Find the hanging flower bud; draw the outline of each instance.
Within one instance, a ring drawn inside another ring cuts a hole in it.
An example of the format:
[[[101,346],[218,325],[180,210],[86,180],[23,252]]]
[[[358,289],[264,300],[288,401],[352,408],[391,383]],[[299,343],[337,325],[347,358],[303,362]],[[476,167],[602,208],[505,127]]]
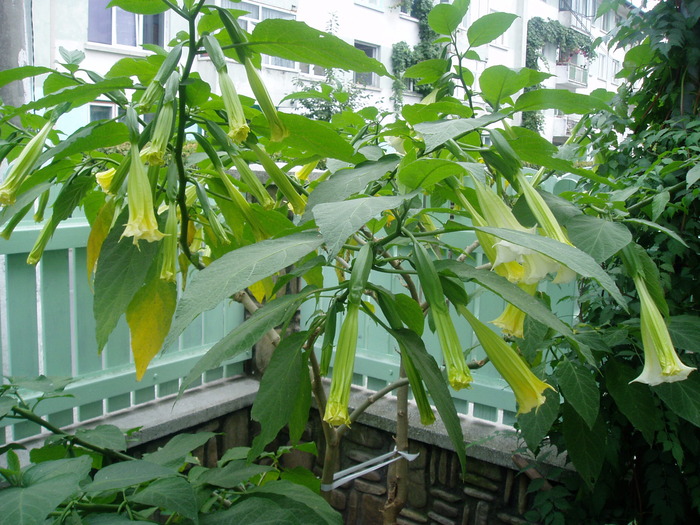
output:
[[[162,258],[161,264],[160,279],[171,282],[175,282],[177,271],[176,267],[177,263],[178,227],[177,214],[177,203],[171,202],[168,207],[168,212],[165,227],[165,236],[163,240],[161,256]]]
[[[233,82],[225,69],[218,71],[219,84],[224,105],[228,118],[229,131],[228,135],[234,143],[240,143],[246,140],[250,130],[246,120],[243,108]]]
[[[267,120],[271,131],[271,136],[270,140],[274,142],[279,142],[288,136],[289,132],[280,119],[276,107],[273,103],[268,91],[262,80],[258,71],[252,63],[250,59],[246,57],[244,63],[249,83],[257,101]]]
[[[163,105],[156,117],[156,121],[151,140],[140,152],[141,158],[151,166],[163,166],[167,148],[172,133],[175,111],[175,102],[168,102]]]
[[[358,322],[359,304],[348,304],[347,313],[340,330],[336,352],[335,361],[333,365],[331,386],[324,416],[324,421],[334,426],[350,424],[348,409],[350,392],[353,374],[358,332]]]
[[[154,211],[151,189],[145,167],[141,161],[137,145],[132,142],[131,147],[130,168],[127,183],[129,218],[122,237],[133,237],[133,241],[137,246],[140,239],[152,242],[160,240],[164,235],[159,231]]]
[[[530,369],[520,355],[498,335],[480,321],[466,308],[458,305],[458,310],[469,322],[481,345],[496,369],[511,387],[515,396],[518,407],[518,414],[524,414],[536,409],[546,401],[543,390],[550,389],[555,390],[552,386],[540,380]]]
[[[30,140],[19,155],[11,165],[4,180],[0,186],[0,205],[7,206],[14,204],[20,187],[28,177],[32,169],[41,155],[45,142],[52,129],[55,120],[52,118],[44,125],[37,135]]]

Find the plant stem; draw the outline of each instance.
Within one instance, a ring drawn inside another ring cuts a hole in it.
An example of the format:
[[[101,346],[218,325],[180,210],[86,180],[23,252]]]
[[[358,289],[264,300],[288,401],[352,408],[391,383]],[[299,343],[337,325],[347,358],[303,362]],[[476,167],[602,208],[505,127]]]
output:
[[[383,525],[394,525],[407,500],[408,484],[408,460],[403,456],[390,466],[388,478],[388,495],[383,512]],[[404,383],[397,389],[397,428],[395,440],[397,450],[401,452],[408,452],[408,380],[402,363],[400,370],[400,381]]]

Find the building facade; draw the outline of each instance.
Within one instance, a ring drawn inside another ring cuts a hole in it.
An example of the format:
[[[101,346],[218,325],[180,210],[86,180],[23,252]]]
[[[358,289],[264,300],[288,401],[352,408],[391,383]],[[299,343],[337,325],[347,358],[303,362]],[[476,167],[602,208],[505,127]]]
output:
[[[561,88],[585,94],[599,88],[615,91],[619,82],[615,77],[622,63],[622,51],[608,51],[605,40],[620,18],[615,12],[596,20],[596,11],[603,0],[472,0],[468,13],[459,30],[459,39],[466,44],[466,28],[479,17],[498,11],[514,13],[519,16],[508,31],[495,41],[476,49],[480,60],[470,60],[468,65],[477,79],[486,67],[499,64],[512,68],[524,68],[528,21],[535,17],[553,20],[592,38],[602,37],[595,60],[589,60],[580,53],[563,57],[554,44],[545,45],[540,70],[553,74],[542,85],[549,88]],[[80,0],[73,2],[53,0],[27,0],[28,52],[19,62],[53,67],[62,60],[59,48],[82,51],[86,57],[81,67],[105,74],[122,58],[147,56],[149,45],[166,46],[177,33],[186,29],[179,17],[173,13],[143,16],[108,7],[109,0]],[[217,4],[247,12],[240,18],[249,32],[258,22],[270,18],[294,19],[320,30],[331,30],[337,36],[381,62],[390,70],[393,44],[402,41],[412,47],[419,42],[418,20],[412,17],[411,1],[392,0],[249,0],[245,1],[215,0]],[[263,57],[263,78],[274,100],[283,111],[294,111],[293,102],[283,99],[286,95],[299,90],[299,82],[323,81],[326,72],[321,68],[272,57]],[[341,74],[340,78],[365,92],[365,103],[388,110],[393,108],[393,83],[391,78],[368,74]],[[69,132],[95,119],[117,117],[118,107],[105,99],[81,107],[62,118],[61,128]],[[544,135],[556,142],[564,142],[577,117],[561,115],[549,110],[544,115]],[[214,87],[217,83],[214,67],[206,56],[199,56],[193,69]],[[232,62],[229,71],[241,94],[252,95],[242,67]],[[40,97],[44,92],[43,77],[26,81],[26,98]],[[407,90],[403,95],[404,104],[420,102],[420,94]]]

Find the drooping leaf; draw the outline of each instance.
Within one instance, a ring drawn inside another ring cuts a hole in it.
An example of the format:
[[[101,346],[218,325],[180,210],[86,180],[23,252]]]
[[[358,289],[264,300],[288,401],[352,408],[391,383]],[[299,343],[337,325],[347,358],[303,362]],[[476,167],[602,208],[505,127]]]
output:
[[[92,276],[104,242],[108,235],[111,227],[115,212],[116,201],[111,199],[106,201],[99,211],[97,216],[93,222],[87,242],[87,250],[86,265],[88,280],[92,283]]]
[[[566,401],[573,407],[591,429],[595,423],[598,415],[600,402],[599,389],[589,370],[579,363],[566,359],[559,362],[555,370],[555,374],[562,392]]]
[[[311,523],[323,525],[342,525],[342,517],[321,496],[302,486],[286,481],[280,481],[273,483],[269,483],[255,488],[247,493],[251,496],[257,498],[264,498],[268,500],[277,502],[290,509],[309,516],[310,521],[301,523]]]
[[[429,153],[446,142],[451,139],[455,139],[467,133],[501,120],[506,116],[500,113],[491,113],[476,118],[441,120],[437,121],[420,123],[415,125],[415,129],[423,136],[426,147],[426,153]]]
[[[398,180],[410,191],[417,189],[425,189],[429,190],[438,182],[450,176],[456,176],[460,177],[465,173],[465,169],[457,163],[449,160],[441,159],[421,158],[402,167],[398,172]]]
[[[294,314],[305,297],[302,293],[295,295],[285,295],[266,304],[258,310],[248,319],[240,324],[207,351],[194,366],[183,380],[180,389],[180,394],[206,371],[218,367],[223,361],[249,349],[270,329],[287,321]]]
[[[571,406],[565,403],[563,407],[563,434],[569,456],[579,474],[589,487],[593,487],[601,471],[605,456],[601,451],[605,450],[607,439],[606,425],[602,416],[597,419],[591,430],[586,423]]]
[[[576,248],[549,238],[519,231],[487,227],[478,227],[477,229],[514,244],[528,248],[543,254],[563,264],[582,276],[593,278],[626,310],[626,303],[617,286],[610,276],[598,266],[594,259],[584,252]]]
[[[690,422],[696,426],[700,427],[700,375],[697,371],[690,374],[687,379],[671,383],[663,383],[652,388],[667,406],[676,414],[682,418]]]
[[[589,254],[596,262],[601,263],[608,259],[632,241],[632,235],[625,226],[617,222],[607,221],[596,217],[585,215],[579,215],[570,219],[566,224],[567,232],[571,241],[580,249]]]
[[[114,329],[120,317],[126,310],[134,295],[141,287],[158,248],[158,243],[141,242],[139,246],[134,245],[130,238],[121,239],[124,225],[127,221],[127,210],[117,220],[114,226],[103,243],[96,269],[94,286],[95,290],[93,309],[96,322],[96,334],[99,352],[103,349],[109,336]]]
[[[688,188],[697,182],[700,178],[700,164],[696,164],[687,172],[686,177],[686,185]]]
[[[258,457],[266,445],[272,441],[283,427],[288,423],[295,406],[300,390],[303,374],[308,375],[308,367],[305,366],[302,347],[308,334],[304,332],[298,332],[284,338],[274,351],[261,382],[260,387],[251,411],[251,418],[261,423],[261,431],[254,439],[249,455],[249,459],[254,459]]]
[[[652,201],[651,210],[652,208],[651,220],[656,221],[666,208],[666,206],[670,200],[670,193],[667,191],[664,191],[657,193],[653,196]]]
[[[517,100],[514,107],[514,111],[538,111],[548,109],[557,109],[567,114],[571,113],[584,114],[599,111],[609,110],[609,106],[600,99],[586,95],[575,93],[562,89],[539,89],[523,93]]]
[[[394,297],[401,319],[409,329],[416,333],[418,336],[422,336],[425,324],[425,320],[421,306],[413,299],[409,295],[401,293],[396,293]]]
[[[289,131],[289,136],[282,141],[279,145],[288,145],[299,149],[304,152],[341,160],[351,163],[355,157],[355,153],[351,145],[340,136],[331,125],[325,122],[313,120],[301,115],[279,113],[280,118]]]
[[[669,331],[674,347],[692,352],[700,352],[700,316],[691,315],[670,316],[668,326]]]
[[[410,329],[392,330],[392,335],[405,349],[421,375],[427,389],[439,413],[460,461],[464,473],[466,468],[466,449],[460,420],[458,416],[446,382],[434,358],[428,353],[422,340]]]
[[[126,320],[130,330],[131,338],[131,346],[136,372],[136,380],[140,381],[145,373],[148,365],[161,349],[165,338],[168,333],[177,302],[177,288],[175,283],[160,279],[157,274],[138,290],[129,304],[126,311]]]
[[[310,220],[310,211],[318,204],[341,201],[361,191],[370,183],[381,178],[388,172],[393,170],[398,165],[400,158],[396,155],[387,155],[376,161],[367,161],[359,164],[352,168],[339,170],[326,180],[321,183],[310,193],[303,221]]]
[[[51,159],[57,160],[78,153],[82,153],[100,148],[104,148],[118,145],[128,141],[129,137],[126,125],[120,122],[110,121],[95,121],[79,129],[66,138],[62,140],[54,147],[43,153],[38,162],[38,166]]]
[[[300,378],[301,380],[299,387],[297,398],[295,400],[294,406],[290,415],[288,424],[290,440],[293,443],[298,442],[302,437],[309,419],[309,412],[311,408],[312,398],[312,386],[309,373],[303,373]],[[308,356],[304,356],[302,363],[302,369],[308,370]]]
[[[559,415],[559,410],[560,402],[558,393],[550,389],[545,389],[544,394],[546,399],[545,403],[538,408],[527,413],[521,414],[517,417],[521,433],[529,449],[536,452],[545,436],[549,433],[552,425]]]
[[[155,481],[139,492],[134,495],[129,497],[129,500],[141,504],[160,508],[177,513],[198,523],[198,505],[197,500],[193,486],[186,479],[179,477],[172,477]]]
[[[518,16],[511,13],[496,12],[485,15],[476,20],[467,30],[467,36],[470,47],[477,47],[491,42],[506,32]]]
[[[315,29],[300,21],[277,19],[266,19],[256,25],[250,41],[255,51],[289,60],[331,68],[335,68],[363,72],[373,72],[383,76],[388,74],[384,66],[378,61],[370,58],[362,51],[333,35]]]
[[[216,306],[227,298],[249,286],[295,263],[301,258],[319,247],[324,239],[316,233],[297,233],[282,238],[263,241],[231,251],[215,261],[206,268],[193,276],[177,306],[174,320],[164,346],[168,347],[199,314]]]
[[[189,453],[206,443],[210,439],[217,435],[211,432],[198,432],[194,434],[185,433],[176,435],[168,441],[165,445],[154,452],[145,454],[142,459],[165,467],[177,469],[181,467]]]
[[[479,78],[479,83],[482,96],[493,108],[497,109],[500,104],[504,99],[513,95],[522,89],[539,83],[543,80],[551,76],[551,74],[541,72],[525,68],[516,71],[502,65],[490,66],[484,70]]]
[[[100,425],[93,429],[79,429],[75,431],[75,436],[93,445],[107,449],[123,451],[127,448],[126,438],[123,432],[117,427],[113,425]]]
[[[655,432],[661,429],[662,418],[660,414],[656,416],[657,411],[651,390],[647,385],[630,382],[639,374],[631,368],[611,358],[606,365],[604,376],[607,389],[621,412],[642,434],[649,444],[653,443]]]
[[[222,488],[235,488],[239,485],[246,482],[252,478],[273,470],[271,466],[252,464],[242,460],[229,461],[224,467],[213,468],[206,471],[197,478],[197,484],[206,484]]]
[[[86,492],[97,492],[122,489],[160,478],[176,476],[177,472],[175,469],[167,468],[148,461],[140,460],[133,460],[113,464],[103,468],[95,474],[94,481],[88,484],[83,487]]]
[[[417,192],[395,196],[362,198],[339,202],[320,204],[314,207],[313,214],[319,229],[325,241],[330,258],[334,257],[338,252],[349,236],[356,232],[360,227],[383,211],[397,207],[406,200],[415,197]]]
[[[49,68],[40,66],[24,66],[16,68],[8,69],[4,71],[0,71],[0,87],[4,86],[12,82],[35,76],[53,72],[53,70]]]
[[[642,219],[636,218],[623,219],[625,223],[639,224],[643,225],[664,233],[678,242],[687,247],[687,243],[674,231],[669,228],[665,227],[654,222]]]

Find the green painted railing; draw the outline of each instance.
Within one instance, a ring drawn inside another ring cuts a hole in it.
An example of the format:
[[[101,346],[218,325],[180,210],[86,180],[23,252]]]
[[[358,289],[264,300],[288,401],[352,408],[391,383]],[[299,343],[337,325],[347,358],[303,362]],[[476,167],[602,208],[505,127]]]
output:
[[[136,383],[127,327],[123,317],[101,355],[97,351],[93,313],[93,297],[86,271],[86,242],[90,228],[84,218],[75,218],[68,221],[57,230],[40,263],[36,267],[26,264],[26,258],[36,239],[40,228],[31,223],[18,226],[10,240],[0,242],[0,339],[2,346],[0,365],[3,375],[32,377],[42,374],[49,376],[71,376],[77,379],[65,391],[73,396],[48,400],[39,405],[39,412],[46,415],[52,423],[63,426],[102,416],[176,393],[180,385],[180,379],[211,346],[243,320],[244,311],[238,303],[227,302],[199,317],[180,337],[178,343],[154,359],[142,381]],[[201,383],[243,373],[243,361],[252,357],[249,351],[234,360],[203,375]],[[23,423],[0,428],[0,442],[25,438],[38,433],[40,428],[33,424]]]

